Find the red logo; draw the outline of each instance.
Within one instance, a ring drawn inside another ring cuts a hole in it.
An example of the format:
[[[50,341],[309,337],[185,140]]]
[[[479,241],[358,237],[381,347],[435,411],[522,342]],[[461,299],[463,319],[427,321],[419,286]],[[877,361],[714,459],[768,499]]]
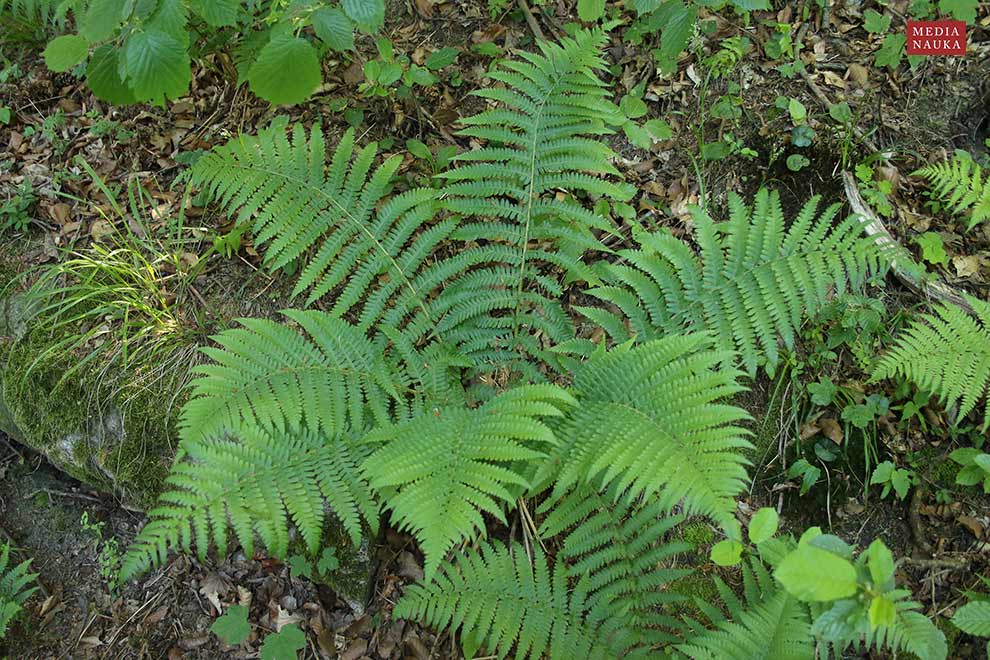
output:
[[[907,34],[906,51],[908,55],[935,55],[964,56],[966,52],[966,27],[964,22],[951,20],[933,21],[909,21],[907,23]]]

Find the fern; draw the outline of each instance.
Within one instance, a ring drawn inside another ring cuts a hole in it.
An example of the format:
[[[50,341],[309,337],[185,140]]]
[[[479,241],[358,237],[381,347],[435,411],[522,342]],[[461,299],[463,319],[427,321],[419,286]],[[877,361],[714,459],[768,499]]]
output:
[[[501,507],[513,501],[512,485],[527,487],[528,483],[513,464],[536,460],[545,456],[545,451],[556,444],[556,438],[539,417],[562,415],[560,408],[575,402],[566,392],[552,385],[515,387],[477,408],[436,409],[402,424],[379,427],[364,437],[364,442],[382,446],[364,462],[362,469],[373,488],[388,493],[387,504],[397,524],[415,534],[426,557],[425,573],[428,580],[453,544],[485,531],[484,512],[506,523]]]
[[[183,408],[181,427],[185,438],[202,438],[221,434],[224,430],[248,427],[265,429],[273,433],[297,432],[305,428],[327,437],[336,437],[348,431],[392,420],[394,407],[406,405],[406,390],[412,386],[402,370],[390,364],[380,350],[359,329],[321,312],[288,310],[282,313],[298,325],[305,335],[272,321],[257,319],[241,319],[243,328],[229,330],[213,338],[224,348],[204,348],[203,352],[214,361],[193,370],[201,376],[192,384],[192,400]]]
[[[68,4],[67,0],[0,0],[0,12],[5,12],[16,19],[27,22],[45,24],[63,24]]]
[[[536,547],[532,564],[520,546],[508,548],[484,544],[479,552],[459,556],[445,567],[434,581],[410,586],[392,612],[395,617],[423,620],[439,629],[461,630],[461,642],[467,657],[473,657],[480,647],[496,651],[499,657],[505,657],[515,647],[516,657],[538,659],[547,654],[554,658],[616,657],[619,653],[599,637],[597,629],[587,618],[588,577],[582,577],[573,590],[569,585],[570,571],[559,561],[549,568],[544,552]]]
[[[769,660],[802,660],[813,656],[810,619],[807,606],[791,596],[777,584],[761,562],[754,558],[749,565],[743,564],[743,601],[720,579],[714,578],[717,591],[728,612],[728,617],[712,605],[696,598],[697,605],[715,628],[708,628],[693,620],[688,621],[694,632],[682,643],[677,645],[677,650],[689,657],[698,659],[733,658],[765,658]]]
[[[204,557],[212,539],[222,557],[228,549],[228,528],[233,528],[236,538],[248,556],[253,554],[256,534],[272,555],[285,558],[288,550],[290,522],[296,526],[311,553],[319,548],[325,521],[324,501],[341,520],[356,545],[360,542],[363,519],[374,531],[378,524],[378,505],[360,471],[360,463],[368,454],[367,448],[348,436],[331,439],[306,431],[273,434],[264,430],[247,426],[229,435],[183,441],[181,458],[176,461],[167,480],[169,490],[160,497],[159,505],[148,513],[150,518],[130,547],[121,568],[121,579],[129,579],[162,562],[169,547],[180,547],[189,553],[194,540],[200,556]]]
[[[881,268],[883,251],[870,239],[861,235],[861,222],[854,216],[832,228],[838,206],[832,206],[816,217],[818,197],[809,200],[787,228],[778,195],[761,189],[751,207],[730,193],[728,222],[716,223],[702,210],[695,208],[691,214],[701,255],[695,255],[686,244],[666,232],[636,234],[639,249],[619,252],[623,260],[603,267],[608,285],[591,290],[590,294],[617,307],[620,313],[596,308],[578,308],[589,318],[603,327],[615,341],[623,341],[633,335],[642,340],[684,330],[712,332],[723,350],[736,350],[750,377],[762,361],[771,369],[779,362],[778,340],[792,348],[797,328],[804,317],[819,310],[831,292],[859,286],[868,274]]]
[[[486,281],[489,315],[499,310],[507,314],[506,320],[475,324],[465,343],[481,360],[498,363],[515,360],[519,350],[548,360],[535,339],[538,332],[555,344],[571,338],[573,331],[557,300],[563,292],[555,280],[540,275],[536,268],[540,263],[561,269],[570,279],[595,282],[595,276],[579,258],[586,249],[603,249],[592,234],[592,229],[611,231],[610,225],[572,198],[558,199],[558,190],[567,190],[571,196],[588,194],[626,201],[636,192],[632,186],[612,183],[605,177],[619,175],[609,161],[614,155],[606,145],[585,136],[611,133],[610,125],[618,125],[624,119],[608,98],[609,92],[594,71],[606,69],[600,52],[606,37],[603,31],[581,31],[572,39],[563,39],[560,45],[540,42],[541,54],[518,53],[524,61],[507,60],[489,77],[503,85],[476,91],[475,95],[496,102],[499,107],[462,120],[461,135],[488,141],[488,145],[456,157],[462,166],[445,173],[444,207],[450,211],[484,220],[461,229],[458,236],[466,240],[483,240],[508,246],[501,263],[478,276]]]
[[[893,625],[879,625],[873,629],[869,624],[869,620],[857,613],[863,608],[862,603],[852,599],[838,602],[816,618],[811,632],[838,650],[881,648],[912,653],[922,660],[944,660],[947,655],[947,646],[944,636],[928,617],[917,611],[922,606],[915,601],[903,600],[908,592],[902,590],[894,593],[902,599],[893,603],[895,610]]]
[[[26,588],[38,576],[29,572],[31,561],[29,560],[15,566],[8,568],[10,556],[10,546],[6,543],[0,546],[0,639],[3,638],[11,621],[20,613],[24,604],[37,589],[37,587]]]
[[[941,198],[954,213],[959,214],[969,211],[970,215],[967,228],[972,229],[975,225],[990,220],[990,172],[984,173],[983,169],[968,154],[962,155],[957,154],[951,161],[932,164],[917,170],[912,174],[922,176],[931,182],[934,195]]]
[[[726,352],[711,350],[709,338],[701,334],[667,337],[634,347],[625,346],[597,355],[576,370],[572,387],[578,405],[553,427],[560,441],[538,476],[537,482],[554,481],[553,492],[558,497],[577,484],[588,484],[603,488],[612,486],[627,496],[657,496],[658,506],[667,511],[680,502],[686,513],[705,513],[729,525],[735,508],[734,497],[745,486],[745,461],[739,450],[752,446],[744,439],[747,432],[734,424],[748,417],[744,410],[718,401],[743,389],[736,382],[737,373],[730,369],[712,370],[730,357]]]
[[[967,295],[966,299],[975,317],[968,315],[961,307],[951,304],[944,304],[936,308],[934,314],[926,314],[919,320],[912,323],[898,338],[895,345],[878,363],[873,374],[873,381],[900,375],[915,383],[919,388],[935,393],[946,406],[959,405],[957,418],[961,419],[973,409],[980,400],[986,398],[983,420],[983,431],[990,427],[990,304]]]
[[[669,631],[680,628],[679,622],[664,612],[664,608],[685,599],[665,586],[690,573],[689,569],[671,567],[673,556],[691,550],[689,543],[664,540],[684,518],[680,516],[665,517],[653,499],[631,501],[583,484],[556,501],[548,500],[542,508],[551,510],[539,529],[541,536],[548,538],[564,534],[557,558],[572,563],[571,573],[587,576],[589,621],[599,626],[601,633],[624,647],[627,655],[642,655],[679,639]]]

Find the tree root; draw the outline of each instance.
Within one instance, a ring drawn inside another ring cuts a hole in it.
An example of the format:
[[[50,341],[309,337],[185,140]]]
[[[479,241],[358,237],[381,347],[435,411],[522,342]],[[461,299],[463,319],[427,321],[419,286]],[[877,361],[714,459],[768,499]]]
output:
[[[866,220],[864,227],[867,234],[875,238],[877,243],[891,251],[890,266],[895,276],[910,290],[925,299],[952,302],[971,313],[972,309],[964,297],[951,287],[943,282],[926,280],[914,269],[905,266],[911,259],[907,252],[885,227],[882,221],[866,203],[860,193],[854,176],[849,171],[842,171],[842,178],[846,196],[853,212]]]

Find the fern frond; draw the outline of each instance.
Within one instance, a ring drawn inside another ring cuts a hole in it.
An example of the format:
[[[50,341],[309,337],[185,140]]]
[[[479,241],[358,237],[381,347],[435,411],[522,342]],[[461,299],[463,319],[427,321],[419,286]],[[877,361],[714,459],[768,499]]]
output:
[[[19,613],[22,609],[24,604],[37,589],[37,587],[25,588],[37,578],[37,574],[30,573],[30,559],[8,569],[10,557],[10,545],[5,543],[0,548],[0,640],[4,637],[8,625]]]
[[[587,577],[582,578],[573,590],[569,584],[570,571],[559,560],[550,568],[541,548],[535,547],[532,565],[521,547],[508,548],[486,544],[477,552],[459,556],[445,566],[433,581],[410,586],[392,612],[396,617],[423,621],[437,629],[459,630],[466,657],[472,657],[482,647],[505,657],[515,648],[515,658],[539,659],[547,655],[553,658],[598,658],[617,657],[618,653],[604,644],[593,625],[586,618]]]
[[[192,397],[182,410],[182,435],[184,439],[218,436],[226,430],[247,427],[264,429],[272,433],[296,433],[304,428],[328,438],[391,420],[394,408],[406,406],[409,377],[388,362],[380,347],[372,343],[362,331],[323,312],[286,310],[284,316],[298,326],[299,330],[264,319],[241,319],[242,327],[225,331],[213,338],[221,347],[201,349],[213,362],[193,369],[199,376],[192,384]]]
[[[673,335],[634,347],[622,346],[598,355],[576,369],[572,389],[579,403],[553,428],[560,442],[539,474],[538,483],[554,482],[554,493],[558,498],[575,485],[586,483],[604,489],[611,485],[626,496],[656,497],[660,508],[668,511],[676,504],[683,503],[685,513],[703,513],[729,524],[735,506],[733,497],[744,488],[746,460],[739,451],[751,446],[737,422],[749,417],[743,409],[718,402],[743,389],[736,381],[738,372],[715,366],[728,360],[731,354],[710,349],[710,338],[703,334]]]
[[[0,0],[0,13],[7,12],[15,19],[27,22],[46,24],[50,23],[60,25],[64,23],[66,12],[70,4],[64,0]]]
[[[539,42],[540,54],[520,52],[518,60],[505,60],[489,77],[500,85],[473,93],[494,103],[494,108],[461,120],[463,136],[488,141],[486,146],[457,156],[460,166],[444,173],[443,208],[473,220],[458,231],[458,238],[506,245],[509,249],[499,265],[486,270],[490,292],[480,291],[470,297],[494,299],[485,313],[462,325],[460,342],[477,350],[479,362],[517,361],[519,351],[553,362],[533,336],[541,334],[555,344],[573,337],[571,325],[556,299],[561,295],[555,278],[541,276],[540,268],[551,267],[573,280],[596,282],[593,274],[580,260],[586,250],[604,250],[591,230],[613,231],[604,219],[587,210],[575,197],[592,195],[625,201],[634,194],[634,187],[609,180],[620,175],[610,161],[615,156],[607,146],[586,136],[608,134],[623,118],[609,98],[610,92],[595,72],[606,69],[601,51],[606,35],[598,30],[582,31],[558,44]],[[571,194],[560,200],[561,189]],[[499,323],[501,315],[510,319]]]
[[[981,399],[986,399],[983,420],[983,431],[990,427],[990,304],[967,295],[965,297],[975,316],[968,315],[961,307],[951,304],[943,304],[936,308],[934,314],[926,314],[912,323],[898,338],[894,346],[878,363],[873,374],[873,381],[900,375],[913,382],[921,389],[936,394],[946,406],[959,405],[958,420],[973,410]]]
[[[881,625],[871,629],[868,619],[861,615],[850,618],[849,613],[862,609],[863,605],[855,600],[840,601],[816,618],[812,627],[812,633],[830,644],[839,652],[851,648],[855,651],[861,649],[881,648],[912,653],[921,660],[945,660],[948,651],[945,637],[930,619],[917,610],[922,606],[917,602],[903,599],[909,592],[900,591],[896,593],[901,599],[894,602],[895,616],[893,625]],[[850,625],[854,621],[860,624],[855,626]]]
[[[551,430],[540,418],[561,416],[561,408],[575,402],[563,389],[547,385],[514,387],[477,408],[439,408],[404,423],[379,427],[364,437],[364,444],[381,445],[362,465],[362,471],[374,489],[387,492],[386,506],[399,526],[412,532],[417,538],[426,557],[425,573],[428,580],[453,544],[485,531],[484,513],[506,522],[502,507],[514,501],[513,486],[524,488],[530,486],[514,463],[524,463],[543,458],[547,450],[557,442]]]
[[[971,211],[967,229],[972,229],[975,225],[990,220],[990,172],[984,173],[982,168],[969,155],[961,156],[957,154],[951,161],[932,164],[915,171],[912,175],[919,175],[931,181],[933,194],[941,198],[954,213],[959,214]]]
[[[787,227],[778,194],[762,189],[750,208],[736,194],[730,194],[728,222],[715,223],[702,209],[691,210],[700,255],[669,233],[638,232],[639,249],[620,252],[622,262],[604,265],[606,285],[588,292],[621,310],[619,316],[607,310],[581,308],[582,313],[603,326],[617,343],[634,336],[641,340],[672,332],[709,331],[716,337],[719,348],[736,351],[751,378],[762,360],[771,368],[779,362],[778,340],[792,348],[801,320],[821,308],[830,293],[860,286],[867,275],[881,268],[885,251],[862,233],[861,221],[854,216],[832,227],[839,206],[834,205],[816,217],[818,198],[811,198]]]
[[[773,660],[803,660],[813,656],[810,618],[807,606],[791,596],[777,584],[758,559],[753,559],[750,565],[742,564],[744,583],[744,600],[740,600],[720,578],[714,577],[717,590],[728,612],[728,616],[709,604],[699,600],[697,605],[709,618],[709,628],[693,621],[689,622],[695,630],[685,641],[675,647],[683,654],[694,659],[747,658]]]
[[[194,541],[200,557],[204,557],[212,539],[222,557],[226,554],[229,541],[227,528],[232,528],[246,555],[252,556],[257,535],[272,555],[285,558],[288,548],[290,523],[295,525],[310,552],[318,551],[325,523],[325,502],[340,520],[356,545],[361,542],[362,520],[375,530],[378,523],[378,506],[358,467],[369,452],[365,446],[344,435],[331,439],[309,431],[273,432],[247,425],[222,437],[188,437],[182,444],[182,457],[175,462],[167,482],[169,489],[160,497],[158,506],[148,513],[150,518],[128,550],[120,574],[126,580],[164,561],[167,549],[178,546],[189,552]]]
[[[588,620],[601,627],[602,634],[626,646],[626,654],[642,654],[678,640],[670,631],[679,628],[679,623],[664,612],[664,607],[683,600],[683,596],[665,588],[668,583],[690,574],[690,569],[670,567],[676,555],[691,550],[690,544],[677,541],[668,542],[665,537],[684,520],[682,516],[665,517],[654,501],[615,497],[615,493],[602,493],[589,485],[580,485],[557,501],[547,500],[542,509],[552,508],[538,530],[544,539],[565,533],[557,559],[569,561],[572,574],[588,576]]]

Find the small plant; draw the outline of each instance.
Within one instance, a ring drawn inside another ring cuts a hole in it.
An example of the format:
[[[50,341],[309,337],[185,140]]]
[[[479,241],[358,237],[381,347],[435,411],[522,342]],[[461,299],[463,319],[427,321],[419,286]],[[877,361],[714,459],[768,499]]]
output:
[[[990,493],[990,455],[975,448],[961,448],[954,450],[950,455],[950,459],[962,466],[956,478],[956,483],[965,486],[982,484],[983,492]]]
[[[885,498],[893,491],[899,499],[903,500],[907,495],[911,486],[917,482],[917,476],[913,470],[898,468],[890,461],[885,461],[878,464],[871,475],[870,484],[883,486],[880,498]]]
[[[37,198],[30,180],[26,179],[19,186],[14,194],[0,206],[0,236],[10,230],[21,232],[27,229],[32,219],[30,212],[36,203]]]
[[[979,637],[990,638],[990,593],[966,591],[965,594],[970,601],[958,609],[952,619],[952,623],[965,633]],[[978,576],[984,587],[990,590],[990,577]],[[990,639],[987,643],[987,656],[990,657]]]
[[[27,588],[38,576],[29,572],[31,560],[27,560],[16,566],[9,567],[10,553],[10,545],[5,543],[0,546],[0,639],[4,638],[8,626],[22,610],[24,604],[38,588],[36,587]]]
[[[80,526],[83,532],[90,534],[98,551],[96,558],[100,576],[107,584],[111,592],[115,592],[119,586],[119,575],[123,556],[116,537],[104,538],[103,531],[105,523],[101,522],[90,522],[88,512],[84,511],[80,519]]]

